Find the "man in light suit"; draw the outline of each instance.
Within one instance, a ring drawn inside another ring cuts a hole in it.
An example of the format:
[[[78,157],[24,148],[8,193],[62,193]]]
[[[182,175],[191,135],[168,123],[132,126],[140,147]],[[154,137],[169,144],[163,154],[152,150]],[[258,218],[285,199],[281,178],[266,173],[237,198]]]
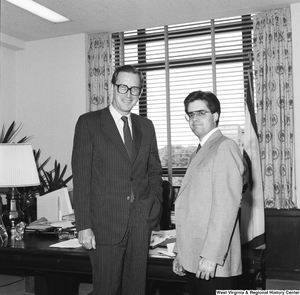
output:
[[[79,232],[78,238],[80,243],[88,250],[93,270],[93,294],[110,295],[120,294],[125,295],[145,295],[145,289],[148,253],[151,231],[158,226],[161,214],[162,193],[161,166],[158,153],[155,131],[152,122],[146,118],[131,113],[132,108],[136,105],[142,92],[143,78],[141,73],[131,66],[125,65],[115,71],[112,78],[113,90],[113,97],[112,104],[105,109],[84,114],[79,119],[76,125],[72,158],[72,164],[74,184],[74,204],[76,223],[76,227]]]
[[[177,254],[173,264],[173,271],[180,276],[186,275],[189,291],[191,295],[201,294],[214,295],[216,290],[235,289],[235,277],[242,274],[240,237],[237,217],[242,194],[242,185],[243,165],[242,156],[236,143],[223,135],[217,127],[221,111],[219,100],[213,93],[209,92],[196,91],[189,94],[184,101],[186,117],[193,132],[199,139],[201,149],[191,155],[188,168],[175,203],[175,214],[177,239],[174,250]]]

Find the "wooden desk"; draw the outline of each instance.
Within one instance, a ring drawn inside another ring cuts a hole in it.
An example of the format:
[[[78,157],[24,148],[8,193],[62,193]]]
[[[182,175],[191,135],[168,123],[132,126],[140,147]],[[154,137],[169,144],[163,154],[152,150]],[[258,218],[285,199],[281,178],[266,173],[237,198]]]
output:
[[[58,242],[58,239],[50,238],[43,238],[30,234],[25,234],[23,241],[16,241],[12,239],[7,239],[0,249],[0,270],[10,272],[15,271],[24,275],[35,276],[35,295],[75,294],[78,289],[80,276],[84,278],[90,276],[92,271],[87,251],[82,248],[74,249],[67,249],[49,248],[51,244]]]
[[[52,248],[48,247],[59,240],[47,238],[42,238],[38,236],[26,234],[21,242],[9,239],[0,247],[0,272],[20,271],[25,275],[35,276],[35,295],[69,295],[77,294],[79,282],[91,281],[92,268],[89,259],[87,250],[82,248],[72,249]],[[186,278],[175,275],[172,270],[172,259],[149,257],[148,272],[148,279],[175,282],[184,282]],[[243,263],[245,267],[245,273],[249,273],[251,277],[256,277],[256,273],[261,271],[264,260],[258,252],[252,253],[256,250],[243,250]]]
[[[24,239],[20,241],[9,239],[0,247],[0,268],[1,272],[5,272],[18,271],[25,275],[35,276],[35,294],[38,295],[55,295],[59,294],[66,295],[76,294],[78,290],[79,282],[91,282],[92,269],[88,255],[88,251],[82,248],[73,249],[51,248],[49,246],[54,243],[58,242],[58,240],[36,236],[32,234],[25,234]],[[164,258],[159,258],[149,257],[148,275],[148,279],[171,281],[184,281],[184,278],[175,275],[172,271],[172,259]]]

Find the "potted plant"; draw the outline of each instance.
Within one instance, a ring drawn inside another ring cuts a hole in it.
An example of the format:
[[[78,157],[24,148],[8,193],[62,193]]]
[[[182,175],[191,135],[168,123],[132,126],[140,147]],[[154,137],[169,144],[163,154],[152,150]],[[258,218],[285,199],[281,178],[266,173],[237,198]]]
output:
[[[45,167],[51,158],[52,157],[47,158],[42,164],[39,164],[39,160],[41,152],[39,149],[37,152],[34,151],[37,168],[40,180],[40,185],[36,187],[24,188],[23,195],[23,206],[22,210],[28,218],[28,223],[30,223],[35,220],[36,220],[39,215],[38,211],[41,207],[40,205],[43,201],[47,195],[47,199],[53,198],[53,202],[50,203],[55,203],[54,198],[58,196],[64,198],[68,197],[68,193],[67,184],[73,177],[72,175],[65,179],[65,175],[67,168],[66,164],[61,171],[61,164],[55,160],[54,164],[54,168],[49,171],[45,171]]]
[[[54,169],[53,169],[48,172],[44,170],[44,168],[41,169],[43,176],[42,174],[41,181],[41,186],[42,190],[40,192],[41,196],[42,195],[58,190],[62,188],[67,187],[67,183],[74,177],[72,175],[64,179],[65,173],[67,169],[67,165],[65,165],[61,172],[61,168],[60,163],[58,163],[55,159],[54,165]]]
[[[67,215],[73,213],[68,190],[67,184],[73,177],[72,175],[66,178],[65,179],[65,175],[67,168],[67,164],[61,170],[61,165],[55,160],[53,169],[49,171],[45,171],[43,167],[39,170],[41,183],[39,187],[39,194],[41,195],[36,198],[37,204],[37,218],[44,217],[50,221],[61,220],[63,215]]]

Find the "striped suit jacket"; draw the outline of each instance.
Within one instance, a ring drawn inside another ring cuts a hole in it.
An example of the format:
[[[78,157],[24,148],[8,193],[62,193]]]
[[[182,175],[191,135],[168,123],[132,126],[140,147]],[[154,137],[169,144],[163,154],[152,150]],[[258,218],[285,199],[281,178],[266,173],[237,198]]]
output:
[[[131,113],[133,140],[133,146],[132,159],[130,159],[109,108],[84,114],[78,120],[75,130],[72,158],[72,163],[74,191],[74,206],[77,230],[92,228],[96,238],[96,243],[107,244],[117,244],[122,240],[127,227],[129,216],[131,190],[133,191],[137,208],[143,221],[152,229],[158,226],[162,210],[162,193],[161,166],[159,158],[154,127],[152,121]]]

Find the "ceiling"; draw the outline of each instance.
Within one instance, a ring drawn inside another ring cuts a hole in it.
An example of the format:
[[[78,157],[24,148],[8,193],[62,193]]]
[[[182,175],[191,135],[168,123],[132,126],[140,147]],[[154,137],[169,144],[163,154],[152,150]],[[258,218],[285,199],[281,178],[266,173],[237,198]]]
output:
[[[241,15],[247,13],[253,13],[264,10],[286,7],[292,3],[300,2],[300,0],[186,0],[34,0],[37,2],[55,11],[72,20],[71,22],[56,24],[50,22],[36,16],[3,0],[1,0],[1,33],[25,42],[68,35],[83,33],[87,34],[105,32],[113,32],[175,24]]]

